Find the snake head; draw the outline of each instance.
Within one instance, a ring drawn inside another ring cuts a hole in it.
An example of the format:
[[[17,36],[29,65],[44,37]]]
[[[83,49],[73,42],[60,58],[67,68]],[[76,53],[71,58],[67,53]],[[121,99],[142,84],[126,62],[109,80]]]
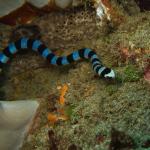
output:
[[[103,77],[107,79],[114,79],[115,78],[115,74],[113,70],[109,68],[105,68],[101,73],[102,77]]]
[[[113,79],[115,78],[115,74],[113,70],[111,68],[110,71],[104,75],[104,78],[108,78]]]

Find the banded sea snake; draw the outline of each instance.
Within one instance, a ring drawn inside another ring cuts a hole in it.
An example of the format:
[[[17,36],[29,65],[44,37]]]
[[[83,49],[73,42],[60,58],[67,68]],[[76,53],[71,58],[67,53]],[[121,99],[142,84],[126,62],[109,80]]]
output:
[[[90,59],[94,71],[100,76],[106,78],[115,78],[115,74],[113,70],[104,66],[96,53],[92,50],[88,48],[85,48],[75,51],[69,55],[67,56],[57,56],[48,48],[39,40],[35,40],[23,37],[24,38],[21,38],[15,42],[10,43],[0,54],[0,67],[2,70],[3,65],[7,63],[13,56],[15,54],[19,51],[25,49],[32,49],[32,50],[37,52],[50,62],[50,64],[61,66],[59,65],[67,65],[75,61],[77,61],[81,59]]]

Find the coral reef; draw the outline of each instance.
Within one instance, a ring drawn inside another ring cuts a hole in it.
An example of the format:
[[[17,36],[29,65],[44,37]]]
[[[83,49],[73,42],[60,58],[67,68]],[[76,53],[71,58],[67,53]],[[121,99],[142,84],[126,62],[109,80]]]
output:
[[[87,62],[81,62],[73,64],[69,66],[59,68],[51,66],[44,62],[40,56],[34,53],[30,52],[24,55],[19,55],[13,60],[7,73],[7,79],[1,90],[5,90],[5,99],[41,98],[41,103],[40,110],[36,125],[25,141],[22,150],[28,150],[32,149],[41,150],[52,149],[65,150],[69,149],[86,150],[101,150],[116,149],[121,150],[125,149],[130,150],[148,150],[150,136],[149,132],[150,110],[150,88],[149,83],[145,79],[145,74],[149,65],[150,40],[149,24],[150,16],[150,12],[141,12],[137,9],[131,8],[137,13],[132,13],[128,14],[124,3],[119,3],[115,0],[111,3],[118,8],[115,10],[123,17],[123,21],[117,24],[110,22],[104,21],[104,26],[100,27],[97,22],[94,8],[82,7],[71,10],[57,12],[48,14],[44,16],[35,19],[31,24],[39,26],[41,33],[42,40],[59,55],[64,55],[69,53],[76,49],[84,47],[89,47],[95,50],[101,57],[104,63],[114,68],[117,74],[117,78],[115,82],[104,81],[95,76]],[[68,84],[68,90],[65,96],[65,102],[63,110],[70,119],[64,120],[59,120],[52,124],[47,118],[49,112],[56,114],[58,106],[57,102],[60,95],[57,88],[65,84]],[[7,26],[1,25],[0,30],[1,51],[7,45],[11,33],[14,29]]]

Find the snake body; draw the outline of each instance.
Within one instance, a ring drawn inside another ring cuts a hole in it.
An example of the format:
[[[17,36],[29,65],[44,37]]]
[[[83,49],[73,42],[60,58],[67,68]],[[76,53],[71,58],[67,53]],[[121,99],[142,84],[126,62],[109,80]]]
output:
[[[62,65],[67,65],[75,61],[77,61],[81,59],[88,59],[91,61],[93,69],[98,75],[103,77],[106,78],[115,78],[115,74],[113,70],[104,66],[96,53],[92,50],[88,48],[78,49],[80,50],[75,51],[69,55],[67,56],[57,56],[47,47],[46,47],[44,43],[43,44],[40,40],[25,38],[27,37],[22,37],[24,38],[21,38],[15,42],[9,43],[7,47],[0,53],[0,68],[2,68],[4,64],[6,64],[13,56],[15,54],[19,51],[23,50],[24,49],[31,49],[36,52],[37,52],[43,57],[48,60],[50,64],[61,66]]]

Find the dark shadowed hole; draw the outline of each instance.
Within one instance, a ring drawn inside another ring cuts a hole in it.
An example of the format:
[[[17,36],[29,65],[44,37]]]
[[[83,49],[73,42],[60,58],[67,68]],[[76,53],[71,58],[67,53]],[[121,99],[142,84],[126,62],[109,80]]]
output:
[[[82,150],[82,148],[78,146],[74,145],[76,144],[71,144],[68,148],[68,150]]]
[[[145,10],[150,11],[150,0],[135,0],[137,3],[139,7],[142,12],[145,11]]]
[[[68,149],[69,150],[77,150],[77,146],[73,144],[69,146]]]
[[[4,91],[0,91],[0,100],[2,101],[6,99],[6,96]]]
[[[58,150],[57,143],[58,145],[58,142],[55,136],[55,134],[53,130],[49,130],[48,132],[49,142],[49,150]]]
[[[135,145],[133,140],[129,135],[128,136],[125,132],[121,131],[116,130],[118,129],[112,128],[111,133],[111,140],[109,150],[115,150],[128,149],[135,148]]]
[[[150,148],[150,139],[147,140],[147,142],[146,140],[142,146],[144,148]]]

